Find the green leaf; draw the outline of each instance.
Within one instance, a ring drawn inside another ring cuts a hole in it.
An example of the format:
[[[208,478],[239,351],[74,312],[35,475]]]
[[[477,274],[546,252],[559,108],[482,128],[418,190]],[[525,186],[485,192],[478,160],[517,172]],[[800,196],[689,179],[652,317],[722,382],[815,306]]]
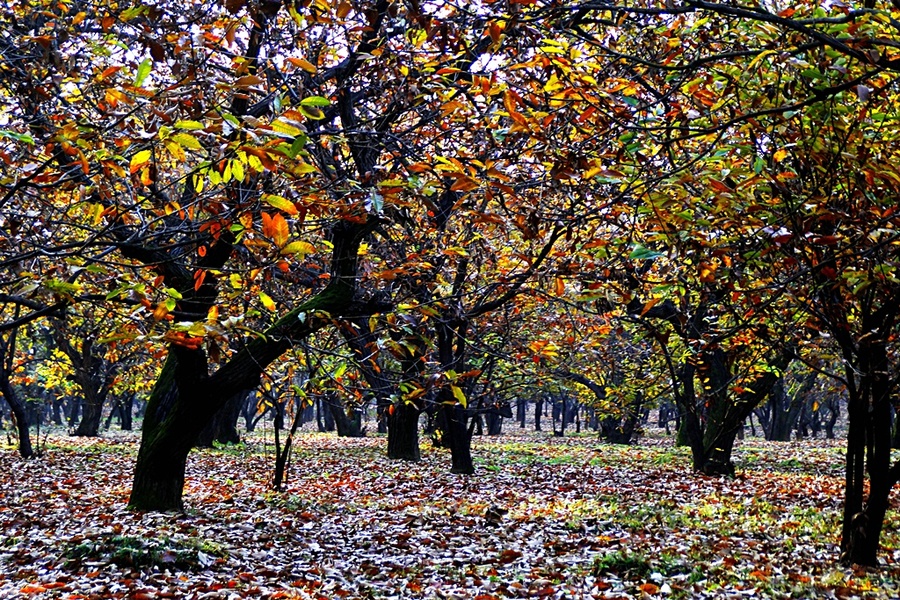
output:
[[[661,253],[636,244],[629,257],[631,260],[651,260],[665,255]]]
[[[34,145],[34,140],[32,136],[27,134],[22,134],[7,130],[0,130],[0,137],[6,138],[25,143],[30,145]]]
[[[327,98],[320,96],[310,96],[301,100],[300,105],[306,107],[325,107],[330,106],[330,102]]]
[[[765,163],[762,157],[757,157],[754,162],[753,169],[756,174],[761,174],[764,168]]]
[[[152,62],[150,58],[146,58],[139,66],[133,83],[134,87],[140,88],[143,84],[150,73],[152,69]]]
[[[304,147],[308,140],[307,136],[305,134],[301,134],[295,138],[291,144],[288,152],[288,156],[293,159],[302,151]]]

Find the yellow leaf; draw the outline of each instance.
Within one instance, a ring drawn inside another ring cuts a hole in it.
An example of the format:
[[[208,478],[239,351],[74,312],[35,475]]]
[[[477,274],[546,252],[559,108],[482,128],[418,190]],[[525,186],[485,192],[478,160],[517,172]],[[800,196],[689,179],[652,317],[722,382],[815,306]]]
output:
[[[455,385],[451,385],[451,390],[455,399],[465,408],[467,405],[467,400],[465,395],[462,389]]]
[[[158,321],[163,320],[169,312],[164,302],[160,302],[155,308],[152,314],[153,320]]]
[[[263,194],[262,200],[272,206],[290,215],[296,215],[298,211],[294,203],[284,197],[272,194]]]
[[[281,255],[299,254],[303,255],[315,253],[316,249],[314,245],[305,241],[293,241],[285,246],[280,252]]]
[[[272,312],[276,311],[276,306],[274,302],[271,297],[264,292],[260,291],[259,294],[259,298],[264,307],[268,310]]]
[[[142,150],[133,155],[130,162],[130,173],[134,173],[150,160],[152,153],[152,151],[148,149]]]
[[[174,123],[174,128],[178,129],[189,130],[197,130],[204,129],[204,126],[201,122],[193,120],[181,120]]]
[[[787,150],[783,149],[780,149],[775,152],[773,157],[776,162],[781,162],[786,157],[788,153]]]
[[[295,137],[304,132],[304,129],[299,126],[300,124],[289,119],[279,118],[271,123],[271,127],[273,131]]]
[[[183,147],[198,150],[202,148],[200,143],[193,135],[182,132],[171,135],[170,139]]]
[[[166,148],[175,160],[182,162],[186,160],[186,155],[181,145],[171,140],[166,140],[165,145]]]
[[[302,104],[299,108],[300,112],[309,119],[318,120],[325,118],[325,113],[318,108],[313,106],[302,106]]]
[[[231,161],[231,170],[233,178],[237,181],[243,181],[244,175],[243,163],[236,159],[234,159]]]

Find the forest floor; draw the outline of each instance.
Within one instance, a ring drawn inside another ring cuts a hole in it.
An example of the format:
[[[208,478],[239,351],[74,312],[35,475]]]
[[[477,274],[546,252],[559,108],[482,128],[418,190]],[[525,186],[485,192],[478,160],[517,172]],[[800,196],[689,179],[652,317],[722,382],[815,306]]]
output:
[[[896,500],[883,534],[882,569],[848,569],[837,564],[842,486],[843,445],[839,440],[776,444],[748,438],[734,452],[740,474],[734,479],[707,478],[690,473],[688,451],[662,438],[648,438],[632,448],[599,444],[593,436],[552,437],[512,430],[509,436],[475,439],[476,476],[449,475],[449,455],[423,442],[423,462],[414,465],[385,459],[385,438],[340,439],[331,434],[304,434],[296,447],[284,492],[269,488],[275,459],[270,436],[253,438],[237,447],[194,452],[189,459],[185,514],[131,512],[126,506],[138,435],[117,434],[91,440],[52,435],[42,440],[43,456],[25,461],[9,445],[0,449],[0,598],[224,598],[604,598],[900,598],[900,534]]]

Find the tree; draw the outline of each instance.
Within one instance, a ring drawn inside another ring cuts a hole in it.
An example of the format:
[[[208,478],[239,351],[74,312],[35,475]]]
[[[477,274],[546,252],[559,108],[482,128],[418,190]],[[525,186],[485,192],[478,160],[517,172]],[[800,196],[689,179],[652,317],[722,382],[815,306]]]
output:
[[[16,368],[16,346],[19,329],[14,328],[0,336],[0,391],[9,407],[16,429],[18,437],[18,447],[20,455],[24,458],[31,458],[35,453],[31,441],[29,425],[29,420],[23,400],[12,383],[12,378]]]

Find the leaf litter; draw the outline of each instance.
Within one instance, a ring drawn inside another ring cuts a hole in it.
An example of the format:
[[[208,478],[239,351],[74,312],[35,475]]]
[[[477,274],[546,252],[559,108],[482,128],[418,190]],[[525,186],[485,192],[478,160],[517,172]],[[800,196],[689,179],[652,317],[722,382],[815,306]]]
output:
[[[884,531],[881,569],[851,569],[838,566],[843,451],[840,441],[806,441],[788,444],[747,439],[734,451],[740,474],[732,480],[691,474],[688,450],[673,447],[670,440],[649,438],[632,447],[599,444],[594,437],[550,438],[518,433],[473,441],[477,476],[450,475],[447,453],[424,447],[422,463],[388,461],[383,436],[355,439],[316,434],[302,435],[292,460],[288,482],[282,493],[270,490],[273,451],[263,438],[251,438],[239,447],[193,452],[188,462],[185,514],[132,512],[126,506],[138,439],[133,433],[93,440],[50,436],[43,456],[26,462],[9,449],[0,454],[0,528],[0,597],[89,599],[390,598],[805,598],[891,598],[900,595],[900,550],[896,497]]]

